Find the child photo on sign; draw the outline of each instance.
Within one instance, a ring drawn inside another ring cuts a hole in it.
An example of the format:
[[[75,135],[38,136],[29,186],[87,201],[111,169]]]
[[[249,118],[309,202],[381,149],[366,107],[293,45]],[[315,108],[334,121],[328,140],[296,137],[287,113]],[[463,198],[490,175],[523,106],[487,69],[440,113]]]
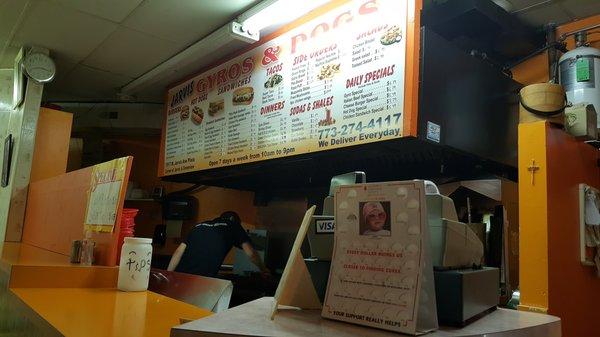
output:
[[[359,211],[361,215],[359,225],[360,235],[383,236],[391,236],[391,229],[389,216],[390,212],[390,201],[371,201],[367,202],[359,202]]]

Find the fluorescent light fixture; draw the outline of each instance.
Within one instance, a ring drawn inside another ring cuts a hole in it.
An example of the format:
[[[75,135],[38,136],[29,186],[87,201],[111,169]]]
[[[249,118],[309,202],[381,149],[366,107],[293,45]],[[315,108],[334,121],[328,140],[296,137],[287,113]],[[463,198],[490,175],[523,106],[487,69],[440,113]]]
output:
[[[225,44],[235,40],[241,40],[247,43],[253,43],[259,40],[260,30],[269,26],[290,22],[327,3],[330,0],[263,0],[242,14],[234,21],[228,23],[189,47],[160,64],[121,88],[120,95],[132,95],[151,85],[171,76],[182,68],[194,63],[198,60],[211,54],[216,49]]]
[[[252,32],[257,32],[266,27],[292,21],[323,5],[330,0],[264,0],[257,5],[241,15],[237,20],[242,23],[245,30]]]
[[[231,36],[236,39],[243,41],[247,43],[254,43],[260,40],[260,34],[258,30],[254,31],[249,30],[245,29],[243,25],[235,21],[230,23],[230,28]]]

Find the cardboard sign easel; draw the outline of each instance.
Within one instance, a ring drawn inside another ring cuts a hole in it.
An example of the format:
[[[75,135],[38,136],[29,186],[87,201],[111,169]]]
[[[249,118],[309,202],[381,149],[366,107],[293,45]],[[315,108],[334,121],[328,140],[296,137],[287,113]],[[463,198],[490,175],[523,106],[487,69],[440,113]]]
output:
[[[281,279],[275,294],[271,315],[271,320],[273,320],[278,310],[280,305],[304,309],[321,309],[321,304],[300,250],[301,246],[309,228],[311,218],[317,206],[312,206],[305,214],[293,246]]]
[[[418,335],[438,328],[433,271],[431,262],[425,186],[422,181],[404,181],[349,185],[338,187],[335,192],[335,240],[329,279],[322,317],[402,333]]]

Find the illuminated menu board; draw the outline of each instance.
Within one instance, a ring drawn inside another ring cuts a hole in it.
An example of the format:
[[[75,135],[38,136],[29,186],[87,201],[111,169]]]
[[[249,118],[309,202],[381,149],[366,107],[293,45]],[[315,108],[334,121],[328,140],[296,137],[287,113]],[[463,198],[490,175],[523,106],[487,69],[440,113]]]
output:
[[[165,129],[163,135],[163,176],[240,164],[392,139],[402,137],[403,121],[405,56],[406,52],[407,2],[396,0],[352,1],[301,25],[255,48],[168,90]]]

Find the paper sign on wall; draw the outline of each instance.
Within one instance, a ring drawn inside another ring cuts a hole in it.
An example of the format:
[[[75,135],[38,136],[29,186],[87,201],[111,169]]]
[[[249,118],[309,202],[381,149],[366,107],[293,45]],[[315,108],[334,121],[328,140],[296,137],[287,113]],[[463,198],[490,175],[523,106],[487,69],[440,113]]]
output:
[[[86,229],[98,232],[112,232],[116,220],[121,192],[123,187],[123,182],[127,166],[128,157],[124,157],[96,165],[92,169],[91,181],[85,220]]]
[[[437,318],[432,266],[430,258],[424,183],[420,181],[391,182],[342,186],[335,193],[335,241],[328,286],[322,313],[323,317],[409,334],[423,333],[437,328]]]

